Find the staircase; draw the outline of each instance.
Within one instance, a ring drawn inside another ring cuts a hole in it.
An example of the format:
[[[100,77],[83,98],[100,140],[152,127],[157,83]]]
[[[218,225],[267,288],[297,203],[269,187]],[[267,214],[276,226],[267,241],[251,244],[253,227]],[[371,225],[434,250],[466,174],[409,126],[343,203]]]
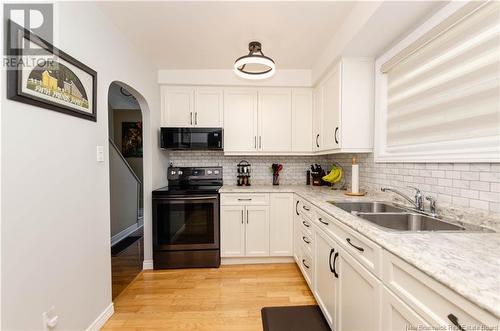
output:
[[[110,195],[111,235],[111,246],[122,240],[138,229],[143,226],[143,212],[140,206],[140,200],[142,185],[140,180],[124,157],[119,149],[113,141],[109,138],[110,188]]]

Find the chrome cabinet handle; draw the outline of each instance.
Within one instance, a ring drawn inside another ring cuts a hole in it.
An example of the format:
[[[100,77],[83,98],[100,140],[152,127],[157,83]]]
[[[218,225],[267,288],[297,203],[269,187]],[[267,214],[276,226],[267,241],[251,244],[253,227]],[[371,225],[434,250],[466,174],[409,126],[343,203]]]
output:
[[[197,112],[195,112],[195,125],[197,125]]]
[[[254,148],[257,149],[257,136],[254,136]]]
[[[317,134],[316,139],[316,145],[319,149],[320,146],[318,140],[320,136],[321,135]]]
[[[244,212],[245,211],[241,210],[241,224],[244,224]]]
[[[305,243],[310,244],[310,240],[309,242],[305,236],[302,237],[302,238]]]
[[[246,223],[249,224],[249,212],[250,211],[246,210]]]
[[[321,217],[317,219],[323,224],[327,225],[328,227],[329,223],[324,221],[323,221]]]
[[[357,246],[352,243],[351,244],[351,240],[350,238],[346,238],[346,241],[353,247],[358,250],[362,252],[364,252],[364,249],[361,247]]]
[[[252,201],[252,198],[238,198],[238,201]]]
[[[306,226],[308,229],[310,226],[307,222],[303,221],[301,222],[305,225],[303,226]]]
[[[447,314],[448,319],[461,331],[465,331],[463,327],[459,324],[458,318],[454,315],[453,314],[449,314],[448,316]]]
[[[296,205],[295,212],[296,210],[296,215],[299,215],[298,208],[299,200],[296,201]]]
[[[302,264],[308,269],[311,267],[309,266],[305,263],[305,259],[302,259]]]
[[[262,147],[262,138],[263,137],[259,136],[259,149],[263,148]]]
[[[338,140],[337,136],[339,128],[337,126],[335,129],[334,135],[335,143],[337,144],[339,143]]]
[[[304,210],[309,211],[310,211],[310,208],[305,206],[304,204],[303,208]]]
[[[190,112],[190,124],[193,125],[193,112]]]

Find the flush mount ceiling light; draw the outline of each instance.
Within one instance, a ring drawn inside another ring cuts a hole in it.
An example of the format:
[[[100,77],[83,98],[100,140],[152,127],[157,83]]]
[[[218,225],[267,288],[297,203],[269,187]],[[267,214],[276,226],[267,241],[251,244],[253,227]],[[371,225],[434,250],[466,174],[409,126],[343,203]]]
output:
[[[262,47],[260,42],[253,41],[249,43],[249,54],[241,57],[236,60],[234,64],[234,70],[237,75],[242,78],[248,79],[255,80],[265,79],[271,77],[275,74],[276,68],[274,60],[269,57],[265,56],[262,51]]]

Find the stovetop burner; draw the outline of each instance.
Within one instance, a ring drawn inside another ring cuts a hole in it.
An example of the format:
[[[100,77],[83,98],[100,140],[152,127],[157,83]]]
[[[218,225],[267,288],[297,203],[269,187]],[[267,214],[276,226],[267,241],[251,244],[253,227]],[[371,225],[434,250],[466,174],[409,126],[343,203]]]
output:
[[[214,194],[219,192],[218,191],[223,184],[222,173],[222,167],[169,167],[167,177],[169,182],[168,186],[153,191],[153,196],[174,195]]]

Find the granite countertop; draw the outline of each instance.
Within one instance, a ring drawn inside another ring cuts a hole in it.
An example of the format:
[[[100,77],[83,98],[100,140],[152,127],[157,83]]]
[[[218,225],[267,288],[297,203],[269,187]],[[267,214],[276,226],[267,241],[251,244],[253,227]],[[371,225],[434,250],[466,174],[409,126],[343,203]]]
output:
[[[446,286],[460,294],[472,302],[500,318],[500,233],[496,232],[487,233],[471,232],[432,232],[426,233],[404,232],[395,232],[384,230],[374,225],[332,205],[327,201],[390,201],[392,195],[384,194],[370,194],[363,197],[348,197],[340,191],[335,191],[324,187],[298,186],[254,186],[248,187],[224,186],[220,189],[219,193],[238,193],[281,192],[295,193],[365,236]],[[482,225],[484,221],[476,217],[460,221],[468,221],[472,224]],[[494,229],[496,222],[492,222],[490,228]]]

